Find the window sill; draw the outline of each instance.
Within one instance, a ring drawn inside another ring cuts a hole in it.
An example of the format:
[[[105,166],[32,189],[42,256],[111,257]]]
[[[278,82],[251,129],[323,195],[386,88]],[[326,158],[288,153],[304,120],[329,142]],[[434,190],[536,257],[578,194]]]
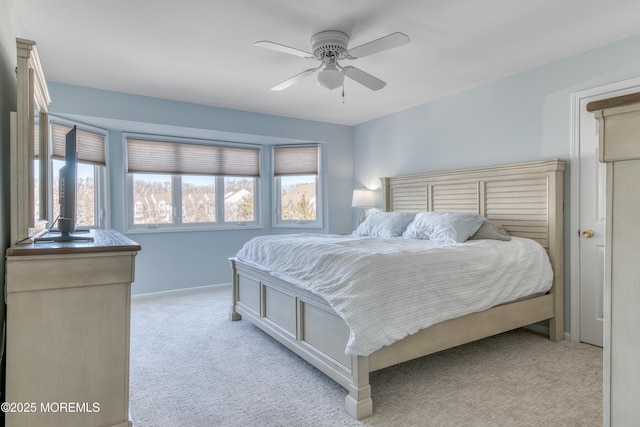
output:
[[[253,230],[258,229],[263,229],[264,227],[259,224],[248,224],[244,225],[230,224],[229,225],[219,226],[195,227],[186,226],[176,227],[167,226],[131,228],[125,230],[124,234],[145,234],[168,233],[193,232],[229,231],[235,231],[251,229]]]
[[[321,229],[323,228],[322,224],[317,223],[313,222],[300,222],[292,221],[289,223],[279,223],[271,225],[274,228],[285,228],[306,229]]]

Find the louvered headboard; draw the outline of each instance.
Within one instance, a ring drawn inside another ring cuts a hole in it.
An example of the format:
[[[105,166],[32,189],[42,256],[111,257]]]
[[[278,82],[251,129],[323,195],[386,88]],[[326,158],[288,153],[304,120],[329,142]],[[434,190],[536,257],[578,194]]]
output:
[[[385,211],[417,212],[439,210],[472,212],[481,214],[504,225],[511,235],[534,239],[547,249],[553,267],[556,284],[562,283],[563,265],[563,176],[565,161],[556,159],[552,160],[480,168],[417,174],[403,176],[382,178]]]

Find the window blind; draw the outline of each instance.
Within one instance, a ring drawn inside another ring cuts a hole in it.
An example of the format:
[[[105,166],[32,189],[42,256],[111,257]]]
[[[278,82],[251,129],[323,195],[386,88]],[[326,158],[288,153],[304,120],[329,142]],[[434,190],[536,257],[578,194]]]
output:
[[[127,138],[127,173],[134,173],[198,174],[203,175],[259,177],[260,148],[246,148],[217,145],[209,145],[189,143]]]
[[[273,151],[274,176],[293,175],[318,175],[319,169],[319,146],[315,145],[307,145],[305,146],[274,146]]]
[[[77,142],[78,160],[85,163],[89,163],[97,165],[106,165],[105,154],[105,135],[78,128],[77,131]],[[52,122],[51,126],[52,158],[62,160],[64,160],[65,154],[66,135],[73,127],[58,123]]]

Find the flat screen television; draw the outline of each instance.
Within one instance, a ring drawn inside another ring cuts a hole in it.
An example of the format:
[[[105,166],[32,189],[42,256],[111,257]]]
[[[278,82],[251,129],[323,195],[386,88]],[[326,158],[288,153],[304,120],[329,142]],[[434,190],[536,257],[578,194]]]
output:
[[[59,197],[60,213],[57,220],[58,228],[58,233],[48,233],[36,239],[36,241],[60,242],[81,241],[93,241],[92,237],[86,234],[79,233],[78,235],[72,234],[76,231],[77,181],[77,165],[78,161],[77,146],[77,127],[75,126],[66,134],[65,145],[65,165],[59,169]]]

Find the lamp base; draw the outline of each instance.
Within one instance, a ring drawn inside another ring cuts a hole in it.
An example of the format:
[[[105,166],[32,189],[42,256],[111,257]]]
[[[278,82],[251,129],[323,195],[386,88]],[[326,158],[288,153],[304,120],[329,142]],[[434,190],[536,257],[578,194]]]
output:
[[[359,224],[362,224],[365,220],[366,218],[365,209],[363,208],[362,207],[360,211]]]

